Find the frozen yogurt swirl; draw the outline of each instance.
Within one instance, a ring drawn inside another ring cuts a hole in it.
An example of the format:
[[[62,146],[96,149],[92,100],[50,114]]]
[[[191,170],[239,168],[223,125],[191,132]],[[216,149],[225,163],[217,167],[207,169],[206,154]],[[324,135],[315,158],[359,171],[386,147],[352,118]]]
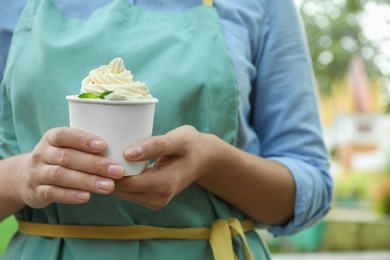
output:
[[[134,82],[132,73],[128,70],[126,70],[123,59],[117,57],[110,62],[109,65],[103,65],[96,69],[90,71],[89,75],[85,78],[83,80],[81,84],[81,93],[92,93],[98,96],[107,91],[113,92],[104,97],[104,99],[111,100],[121,100],[144,99],[153,98],[149,93],[149,90],[145,83],[138,81]]]

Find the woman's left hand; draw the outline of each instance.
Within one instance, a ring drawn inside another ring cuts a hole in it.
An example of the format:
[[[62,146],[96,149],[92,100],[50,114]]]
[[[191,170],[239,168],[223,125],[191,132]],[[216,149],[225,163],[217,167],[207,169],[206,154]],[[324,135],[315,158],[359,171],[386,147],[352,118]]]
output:
[[[164,135],[151,137],[139,143],[126,147],[123,154],[125,159],[131,162],[156,159],[155,163],[143,173],[139,175],[130,177],[126,177],[116,181],[116,189],[112,194],[120,198],[132,201],[136,203],[152,209],[158,209],[167,205],[173,197],[182,191],[199,178],[206,174],[211,160],[208,150],[210,143],[205,138],[206,135],[199,132],[193,127],[189,126],[183,126],[169,132]]]
[[[155,163],[142,174],[131,177],[124,177],[119,180],[114,180],[116,185],[113,194],[120,198],[129,200],[151,209],[158,209],[167,205],[171,199],[193,183],[200,185],[204,188],[242,211],[246,215],[267,225],[285,224],[293,218],[295,203],[295,183],[293,177],[288,168],[281,163],[242,151],[214,135],[201,133],[191,126],[183,126],[169,132],[164,135],[152,137],[133,145],[128,146],[124,151],[124,157],[129,161],[140,161],[156,159]]]

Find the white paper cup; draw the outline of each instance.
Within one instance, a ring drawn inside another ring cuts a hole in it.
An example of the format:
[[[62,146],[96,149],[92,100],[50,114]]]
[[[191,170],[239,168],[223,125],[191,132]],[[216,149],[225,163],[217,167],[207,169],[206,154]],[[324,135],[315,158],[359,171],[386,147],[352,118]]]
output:
[[[148,168],[148,161],[136,162],[128,162],[123,157],[123,149],[127,146],[152,136],[155,106],[158,100],[154,98],[145,100],[123,101],[114,101],[98,99],[82,99],[77,97],[77,95],[66,96],[69,107],[69,111],[70,127],[78,128],[84,131],[92,133],[104,139],[107,145],[106,150],[104,155],[111,160],[121,163],[125,168],[125,176],[131,176],[140,174]]]

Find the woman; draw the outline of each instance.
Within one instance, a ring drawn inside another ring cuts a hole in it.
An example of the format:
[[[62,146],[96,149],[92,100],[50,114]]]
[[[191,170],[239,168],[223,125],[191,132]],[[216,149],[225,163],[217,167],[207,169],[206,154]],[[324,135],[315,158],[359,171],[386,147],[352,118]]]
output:
[[[268,259],[269,255],[265,245],[253,229],[253,222],[276,235],[292,234],[320,220],[330,209],[332,182],[328,172],[327,154],[322,140],[312,71],[301,24],[292,1],[213,1],[131,1],[121,0],[81,1],[41,0],[37,1],[13,1],[0,7],[5,18],[1,25],[3,42],[2,54],[8,58],[3,81],[1,154],[5,159],[1,161],[0,190],[1,220],[14,213],[20,223],[19,231],[10,242],[4,259],[25,259],[35,257],[46,259],[117,258],[146,259],[233,259],[235,254],[240,259]],[[128,161],[157,160],[145,173],[135,177],[123,177],[123,167],[101,156],[105,148],[104,140],[92,134],[69,128],[65,95],[78,93],[80,81],[91,70],[115,57],[122,57],[137,78],[147,83],[152,94],[160,100],[156,108],[154,137],[125,148],[124,156]]]

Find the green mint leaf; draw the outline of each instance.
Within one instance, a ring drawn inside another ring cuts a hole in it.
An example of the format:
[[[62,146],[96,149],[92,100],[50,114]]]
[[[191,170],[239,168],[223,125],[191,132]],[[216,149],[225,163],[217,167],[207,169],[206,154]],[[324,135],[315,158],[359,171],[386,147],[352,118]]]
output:
[[[79,98],[95,99],[99,97],[97,95],[93,93],[88,92],[86,93],[80,93],[82,94],[78,95],[78,99]]]
[[[97,97],[100,99],[105,99],[106,96],[114,92],[112,91],[105,91]]]

